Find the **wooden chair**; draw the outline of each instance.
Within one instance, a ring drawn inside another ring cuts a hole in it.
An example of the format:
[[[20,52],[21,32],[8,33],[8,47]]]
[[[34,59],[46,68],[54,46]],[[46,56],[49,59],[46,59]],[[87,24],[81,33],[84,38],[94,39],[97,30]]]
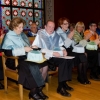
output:
[[[10,58],[15,60],[15,64],[17,67],[18,63],[18,57],[8,57],[3,54],[5,53],[2,53],[2,60],[3,64],[4,78],[4,86],[6,94],[7,92],[7,78],[8,78],[18,81],[18,71],[16,70],[12,70],[8,68],[7,67],[5,64],[7,58]],[[23,100],[23,86],[21,84],[17,84],[19,85],[19,90],[20,100]]]
[[[28,37],[28,38],[30,42],[31,45],[35,39],[35,37]]]
[[[46,89],[48,92],[49,88],[49,83],[50,81],[51,83],[51,79],[52,75],[59,73],[58,72],[58,66],[55,71],[48,71],[48,75],[49,77],[48,76],[49,82],[48,81],[46,84]]]

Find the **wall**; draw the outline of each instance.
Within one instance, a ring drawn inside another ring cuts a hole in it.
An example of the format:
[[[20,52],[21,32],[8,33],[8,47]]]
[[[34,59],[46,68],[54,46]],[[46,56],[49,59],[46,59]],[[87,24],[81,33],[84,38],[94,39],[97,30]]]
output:
[[[64,17],[64,16],[70,19],[70,21],[76,23],[78,21],[83,21],[85,24],[87,28],[88,25],[88,21],[89,23],[92,19],[93,20],[97,22],[99,22],[100,20],[100,0],[54,0],[54,18],[56,25],[57,28],[57,22],[60,17]]]
[[[48,20],[53,20],[54,22],[54,0],[45,0],[45,13],[46,11],[45,15],[46,21],[45,19],[46,23]]]

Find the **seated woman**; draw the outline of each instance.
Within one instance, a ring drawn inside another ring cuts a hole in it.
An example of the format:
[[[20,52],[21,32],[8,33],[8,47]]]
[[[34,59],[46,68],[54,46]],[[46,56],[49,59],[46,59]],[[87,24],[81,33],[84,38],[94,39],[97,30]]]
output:
[[[46,100],[44,99],[48,98],[42,91],[42,89],[45,83],[44,81],[46,77],[47,73],[47,63],[45,62],[41,64],[39,64],[32,62],[25,61],[26,57],[26,54],[32,50],[34,49],[30,48],[29,43],[25,35],[25,34],[22,33],[24,25],[25,25],[25,21],[21,18],[20,17],[16,17],[12,19],[10,23],[9,28],[10,29],[8,33],[5,36],[2,43],[2,48],[7,56],[19,56],[19,63],[17,67],[18,68],[18,72],[19,76],[18,83],[21,84],[27,88],[29,88],[30,89],[29,98],[32,98],[36,100]],[[10,59],[8,59],[6,63],[7,67],[14,69],[16,69],[12,66],[14,66],[14,61],[13,61]],[[43,68],[41,69],[45,68],[45,75],[43,78],[39,69]]]
[[[68,19],[64,17],[62,18],[60,18],[58,22],[59,27],[58,28],[56,31],[61,37],[62,38],[64,43],[64,47],[65,47],[69,56],[75,56],[74,62],[74,66],[77,66],[78,68],[78,74],[77,78],[80,83],[83,84],[89,84],[92,83],[88,80],[87,76],[87,72],[86,74],[87,70],[87,59],[84,53],[78,53],[72,52],[72,46],[74,45],[74,41],[73,43],[72,39],[74,35],[74,32],[76,31],[69,32],[71,31],[68,32],[68,31],[69,29],[68,30],[69,24],[69,19]],[[80,30],[83,31],[83,30],[84,29]],[[68,33],[69,33],[70,34],[66,34]]]
[[[79,68],[78,66],[78,73],[80,77],[79,76],[78,81],[81,81],[83,76],[84,80],[84,82],[85,80],[87,84],[90,84],[90,81],[88,81],[87,74],[87,59],[86,54],[82,53],[82,54],[79,54],[80,60],[82,63],[81,62],[82,66],[81,64]],[[75,26],[75,30],[74,34],[73,39],[75,43],[75,44],[79,44],[79,42],[83,39],[83,35],[85,28],[85,26],[83,22],[77,22]],[[87,41],[85,44],[85,41],[83,45],[86,45]],[[82,56],[83,55],[83,58]]]

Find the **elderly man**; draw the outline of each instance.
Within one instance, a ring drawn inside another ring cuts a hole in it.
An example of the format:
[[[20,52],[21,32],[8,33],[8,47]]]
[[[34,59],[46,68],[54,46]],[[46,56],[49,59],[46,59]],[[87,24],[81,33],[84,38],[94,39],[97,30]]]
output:
[[[29,31],[27,35],[29,36],[27,37],[33,37],[34,35],[34,38],[37,34],[37,30],[38,32],[37,26],[35,22],[33,22],[30,26],[30,30],[32,31]]]
[[[67,52],[66,51],[62,46],[63,46],[63,42],[59,35],[54,31],[55,25],[56,24],[52,21],[48,21],[45,26],[45,29],[42,29],[39,31],[38,32],[34,42],[33,42],[32,46],[34,47],[38,46],[36,47],[42,48],[42,52],[46,53],[45,54],[45,57],[50,61],[54,62],[55,65],[58,66],[58,84],[57,93],[61,94],[61,95],[70,97],[72,95],[65,90],[73,90],[73,88],[67,85],[66,82],[66,81],[70,81],[71,79],[71,75],[73,64],[73,59],[64,59],[60,57],[63,56],[67,56]]]

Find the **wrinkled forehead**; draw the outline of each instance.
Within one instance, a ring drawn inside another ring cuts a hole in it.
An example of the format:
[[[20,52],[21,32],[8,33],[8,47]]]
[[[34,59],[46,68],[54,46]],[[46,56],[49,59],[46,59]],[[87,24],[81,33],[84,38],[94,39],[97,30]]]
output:
[[[34,27],[36,28],[38,26],[35,24],[31,24],[31,28],[35,28]]]
[[[46,26],[49,27],[55,27],[55,23],[53,22],[48,22]]]

